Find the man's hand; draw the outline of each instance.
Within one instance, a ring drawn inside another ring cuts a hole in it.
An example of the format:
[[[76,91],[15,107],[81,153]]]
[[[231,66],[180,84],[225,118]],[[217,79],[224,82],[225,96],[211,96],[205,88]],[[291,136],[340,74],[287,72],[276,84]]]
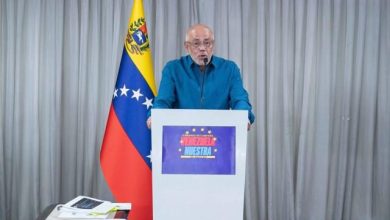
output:
[[[151,129],[151,116],[147,119],[146,123],[148,128]]]

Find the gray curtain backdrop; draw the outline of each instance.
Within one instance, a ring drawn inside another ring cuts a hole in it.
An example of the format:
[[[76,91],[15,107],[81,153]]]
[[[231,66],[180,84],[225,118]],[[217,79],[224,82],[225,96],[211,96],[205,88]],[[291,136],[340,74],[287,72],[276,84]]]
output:
[[[215,54],[234,60],[241,67],[243,80],[249,93],[257,119],[249,134],[244,219],[251,220],[360,220],[390,220],[390,0],[236,0],[143,0],[154,61],[155,76],[158,87],[163,66],[167,61],[185,54],[183,47],[184,34],[189,25],[198,22],[214,27],[216,40]],[[34,219],[48,204],[65,202],[78,195],[87,195],[112,201],[112,196],[102,176],[99,163],[99,153],[132,5],[132,1],[20,0],[0,0],[0,219]]]

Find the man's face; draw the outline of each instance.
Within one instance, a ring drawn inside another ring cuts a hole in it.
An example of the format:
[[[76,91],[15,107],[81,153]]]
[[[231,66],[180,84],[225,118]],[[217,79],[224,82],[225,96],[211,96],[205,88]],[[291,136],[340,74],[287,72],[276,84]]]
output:
[[[188,34],[188,41],[185,42],[185,48],[187,52],[188,52],[195,63],[199,65],[205,65],[204,60],[204,58],[207,58],[209,62],[213,53],[214,45],[214,40],[211,32],[207,28],[200,26],[191,30]]]

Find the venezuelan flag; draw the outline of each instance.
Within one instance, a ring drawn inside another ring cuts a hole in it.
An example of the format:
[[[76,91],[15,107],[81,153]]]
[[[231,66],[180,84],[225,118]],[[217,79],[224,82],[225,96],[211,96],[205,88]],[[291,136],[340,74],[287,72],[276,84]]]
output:
[[[152,220],[152,197],[151,164],[150,158],[151,144],[150,130],[146,127],[147,113],[148,109],[152,107],[152,102],[156,94],[156,88],[153,74],[152,61],[149,42],[144,13],[142,0],[134,0],[132,12],[128,26],[128,30],[126,38],[119,70],[113,96],[100,155],[101,167],[106,180],[117,202],[132,202],[132,208],[129,217],[133,220]]]

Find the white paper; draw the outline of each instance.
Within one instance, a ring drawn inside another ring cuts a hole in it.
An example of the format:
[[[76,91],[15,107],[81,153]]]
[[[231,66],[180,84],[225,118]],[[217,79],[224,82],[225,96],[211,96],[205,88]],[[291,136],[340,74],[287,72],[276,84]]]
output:
[[[92,213],[105,214],[112,210],[115,206],[115,204],[108,201],[100,200],[93,198],[85,196],[79,196],[74,199],[70,201],[63,206],[61,211],[63,211],[75,213],[75,212],[80,213],[85,213],[90,214]]]
[[[111,203],[119,210],[131,210],[131,203]]]
[[[62,211],[64,212],[59,212],[61,213],[57,216],[60,218],[67,218],[78,219],[82,218],[89,219],[106,219],[108,216],[108,214],[102,215],[91,215],[87,213],[74,212]]]

